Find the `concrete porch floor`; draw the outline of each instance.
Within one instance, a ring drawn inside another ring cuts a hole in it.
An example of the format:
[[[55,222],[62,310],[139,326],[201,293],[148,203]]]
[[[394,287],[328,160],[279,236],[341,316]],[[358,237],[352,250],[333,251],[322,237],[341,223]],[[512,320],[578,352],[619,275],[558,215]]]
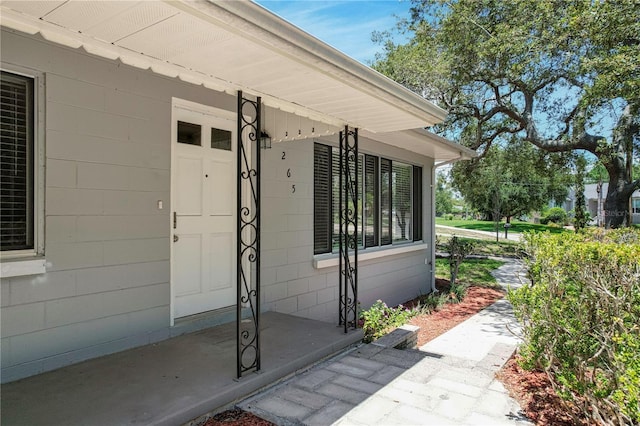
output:
[[[341,328],[331,324],[278,313],[268,312],[261,316],[262,369],[260,373],[249,373],[239,381],[235,380],[236,356],[235,323],[230,323],[173,338],[154,344],[117,353],[2,385],[0,421],[1,425],[117,425],[134,424],[179,425],[208,412],[224,406],[350,345],[362,339],[361,330],[344,334]]]

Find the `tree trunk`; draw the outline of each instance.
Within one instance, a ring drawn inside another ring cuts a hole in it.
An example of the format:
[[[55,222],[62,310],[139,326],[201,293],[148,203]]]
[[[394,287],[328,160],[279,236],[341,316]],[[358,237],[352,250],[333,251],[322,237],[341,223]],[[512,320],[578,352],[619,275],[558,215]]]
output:
[[[610,172],[610,180],[604,205],[604,219],[606,228],[618,228],[624,226],[629,222],[629,202],[634,186],[630,183],[626,182],[626,179],[620,177],[618,173],[614,173]],[[623,168],[619,173],[626,173]]]
[[[401,239],[404,240],[406,239],[406,224],[407,226],[406,219],[406,212],[401,210],[400,214],[396,213],[396,217],[401,231]]]
[[[631,145],[634,137],[638,132],[638,124],[637,109],[627,105],[613,132],[611,148],[601,159],[609,175],[609,184],[604,205],[605,228],[617,228],[630,223],[629,206],[631,196],[635,189],[640,188],[640,180],[633,182],[631,178],[631,171],[628,167],[631,163],[629,159]]]

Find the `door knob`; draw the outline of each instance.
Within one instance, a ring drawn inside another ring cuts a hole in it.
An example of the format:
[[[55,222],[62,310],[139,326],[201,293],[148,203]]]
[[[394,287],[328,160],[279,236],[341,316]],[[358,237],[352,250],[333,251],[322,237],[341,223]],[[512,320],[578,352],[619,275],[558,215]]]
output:
[[[179,240],[179,236],[176,234],[174,234],[173,238],[173,242],[177,242]]]

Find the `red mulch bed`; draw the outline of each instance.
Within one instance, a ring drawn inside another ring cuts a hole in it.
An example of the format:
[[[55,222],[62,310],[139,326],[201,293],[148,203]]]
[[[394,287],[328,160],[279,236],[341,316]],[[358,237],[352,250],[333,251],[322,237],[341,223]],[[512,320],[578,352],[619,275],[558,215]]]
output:
[[[420,327],[418,338],[418,347],[419,347],[449,330],[491,304],[504,297],[504,292],[496,289],[472,286],[467,289],[467,294],[461,302],[453,304],[447,304],[437,311],[429,315],[420,315],[415,317],[410,320],[410,324],[415,325]],[[436,288],[443,293],[447,293],[450,288],[448,280],[436,279]],[[417,304],[418,298],[406,303],[405,306],[412,307]]]
[[[218,414],[208,420],[201,426],[275,426],[273,423],[256,416],[251,413],[238,409],[232,409]]]
[[[541,371],[526,371],[519,366],[520,356],[514,355],[496,376],[505,386],[513,398],[517,400],[526,416],[530,418],[537,426],[587,426],[592,423],[582,416],[578,408],[567,402],[563,402],[555,392],[546,374]]]

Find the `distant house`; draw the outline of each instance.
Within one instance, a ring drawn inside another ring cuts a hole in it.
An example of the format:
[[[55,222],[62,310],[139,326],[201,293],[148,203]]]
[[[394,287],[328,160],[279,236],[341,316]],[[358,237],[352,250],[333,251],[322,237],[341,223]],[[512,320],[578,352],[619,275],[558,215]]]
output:
[[[556,200],[551,200],[549,203],[549,207],[560,207],[567,212],[572,212],[575,208],[575,190],[572,188],[568,190],[567,196],[560,203]]]
[[[599,224],[604,223],[604,203],[608,189],[608,183],[603,183],[601,188],[599,190],[599,184],[589,184],[585,185],[585,199],[588,210],[592,218],[594,223]],[[640,224],[640,189],[632,193],[631,202],[632,223],[636,224]]]
[[[447,112],[253,3],[242,1],[214,2],[171,1],[81,2],[59,0],[43,2],[1,2],[2,144],[1,322],[2,380],[8,382],[87,359],[162,340],[193,329],[192,317],[228,321],[269,311],[351,326],[358,301],[365,308],[380,297],[392,305],[430,291],[434,277],[434,171],[437,163],[471,157],[475,153],[423,129],[443,120]],[[346,187],[351,198],[339,199]]]

